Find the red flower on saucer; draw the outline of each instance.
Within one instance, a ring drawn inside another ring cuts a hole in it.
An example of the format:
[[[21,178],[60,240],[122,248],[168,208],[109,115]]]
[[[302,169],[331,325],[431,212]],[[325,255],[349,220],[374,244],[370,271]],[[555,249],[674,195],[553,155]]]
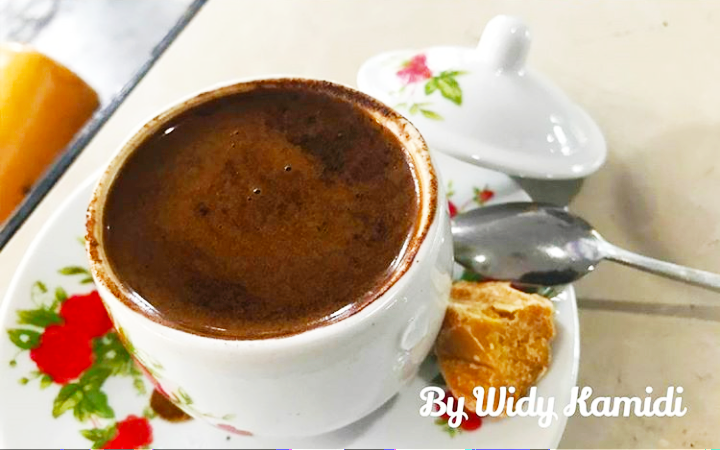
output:
[[[458,210],[456,206],[452,201],[448,201],[449,213],[449,214],[451,218],[455,217],[458,213]]]
[[[453,437],[459,430],[466,431],[473,431],[479,429],[482,425],[482,418],[473,411],[465,409],[465,413],[467,414],[467,418],[462,419],[458,429],[451,428],[448,423],[450,416],[446,413],[436,420],[436,424],[443,426],[444,430]],[[457,400],[449,389],[445,391],[445,398],[441,401],[447,405],[447,400],[451,398],[454,399],[453,405],[457,405]]]
[[[147,418],[131,415],[116,424],[116,435],[111,440],[104,444],[103,449],[137,449],[149,446],[153,440],[152,428]]]
[[[86,295],[75,295],[68,298],[62,305],[60,309],[60,315],[64,320],[66,326],[70,326],[89,339],[102,336],[112,330],[113,325],[97,291],[94,291]]]
[[[7,337],[20,350],[10,362],[10,367],[18,367],[18,357],[25,351],[37,369],[19,380],[23,386],[37,379],[40,389],[49,388],[53,383],[61,385],[49,406],[51,417],[58,418],[69,415],[85,425],[79,431],[84,438],[92,442],[91,448],[135,449],[149,447],[154,439],[149,419],[154,416],[148,408],[143,411],[144,417],[131,415],[117,421],[105,382],[112,378],[131,378],[133,388],[139,395],[146,395],[145,385],[128,349],[133,348],[121,332],[114,332],[112,323],[97,291],[69,296],[62,286],[51,289],[41,281],[35,281],[30,290],[31,308],[17,310],[17,328],[7,328]],[[66,266],[57,271],[61,274],[70,277],[81,276],[80,284],[92,283],[88,270],[80,266]]]
[[[89,338],[75,328],[67,325],[51,325],[46,328],[40,338],[39,345],[30,351],[30,357],[36,364],[39,370],[51,377],[54,382],[61,384],[65,384],[77,378],[93,364],[93,353]]]
[[[448,208],[450,217],[453,218],[458,214],[466,211],[473,203],[479,206],[483,206],[495,197],[495,191],[491,190],[487,185],[483,188],[473,187],[473,197],[462,204],[458,206],[452,201],[448,199]],[[452,198],[454,194],[452,183],[448,187],[448,197]]]
[[[402,68],[395,74],[406,84],[410,84],[426,80],[432,77],[432,73],[427,64],[427,58],[425,54],[419,54],[402,64]]]
[[[481,205],[482,205],[490,200],[494,197],[495,193],[491,190],[486,187],[481,190],[475,187],[476,202]]]

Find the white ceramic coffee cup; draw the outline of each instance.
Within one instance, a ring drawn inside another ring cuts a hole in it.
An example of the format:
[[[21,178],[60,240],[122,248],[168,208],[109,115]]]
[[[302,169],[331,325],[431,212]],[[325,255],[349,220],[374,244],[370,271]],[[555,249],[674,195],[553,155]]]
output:
[[[187,413],[228,431],[271,436],[304,436],[324,433],[347,425],[372,412],[393,396],[413,376],[431,348],[441,325],[449,295],[453,257],[446,201],[426,144],[414,126],[396,112],[368,96],[345,86],[318,80],[275,78],[237,82],[206,91],[176,104],[143,126],[121,147],[96,186],[87,214],[87,251],[93,276],[106,307],[126,346],[148,372],[162,391]],[[158,130],[183,111],[218,97],[260,87],[266,88],[290,81],[332,93],[359,105],[397,136],[411,157],[420,197],[419,225],[408,247],[415,257],[397,269],[391,285],[366,307],[345,319],[289,337],[254,340],[232,340],[200,336],[174,327],[142,312],[142,302],[131,302],[132,295],[117,277],[107,262],[103,241],[103,211],[108,191],[125,160],[144,139]]]

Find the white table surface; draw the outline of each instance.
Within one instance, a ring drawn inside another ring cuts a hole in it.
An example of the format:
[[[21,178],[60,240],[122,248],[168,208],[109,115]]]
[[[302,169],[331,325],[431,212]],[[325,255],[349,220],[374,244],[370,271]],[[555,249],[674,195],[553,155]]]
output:
[[[530,24],[534,39],[528,63],[554,80],[594,116],[607,136],[610,152],[606,166],[584,182],[569,206],[587,217],[609,240],[633,250],[720,273],[720,87],[720,2],[703,1],[589,0],[579,2],[548,0],[542,2],[433,0],[210,0],[142,81],[0,253],[0,298],[6,290],[17,263],[49,215],[85,178],[103,166],[128,134],[165,105],[214,83],[239,77],[284,73],[332,79],[355,85],[355,73],[362,61],[379,51],[438,44],[475,45],[485,22],[498,13],[518,14]],[[582,354],[579,384],[592,386],[599,395],[643,395],[644,387],[684,386],[688,414],[681,418],[571,418],[562,443],[564,447],[709,447],[720,440],[720,296],[605,263],[578,286],[581,310]],[[578,183],[527,183],[533,192],[563,195],[578,187]]]

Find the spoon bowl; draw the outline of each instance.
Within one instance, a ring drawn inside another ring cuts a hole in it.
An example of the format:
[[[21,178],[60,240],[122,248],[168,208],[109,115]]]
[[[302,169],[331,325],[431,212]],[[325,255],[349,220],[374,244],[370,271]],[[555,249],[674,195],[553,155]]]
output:
[[[516,202],[482,207],[456,216],[453,220],[452,231],[456,261],[461,265],[489,279],[512,281],[519,284],[549,286],[568,284],[592,272],[602,260],[606,259],[695,285],[720,291],[720,275],[690,268],[650,258],[621,249],[607,242],[588,222],[562,208],[549,204],[526,202]]]

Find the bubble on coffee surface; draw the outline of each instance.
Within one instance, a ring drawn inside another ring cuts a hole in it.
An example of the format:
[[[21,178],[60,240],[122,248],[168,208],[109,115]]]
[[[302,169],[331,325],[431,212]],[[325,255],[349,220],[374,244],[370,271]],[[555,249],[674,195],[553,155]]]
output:
[[[203,202],[199,202],[196,209],[198,214],[202,217],[204,217],[208,215],[211,211],[209,207]]]

